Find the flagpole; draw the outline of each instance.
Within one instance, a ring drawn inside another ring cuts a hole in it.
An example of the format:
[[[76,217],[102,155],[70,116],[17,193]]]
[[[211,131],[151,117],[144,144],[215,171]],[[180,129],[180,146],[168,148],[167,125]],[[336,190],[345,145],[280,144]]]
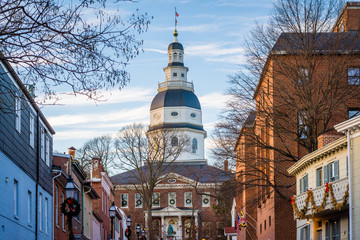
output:
[[[175,29],[176,31],[177,24],[176,15],[177,11],[176,10],[176,6],[175,9],[175,15],[174,13],[175,21]]]

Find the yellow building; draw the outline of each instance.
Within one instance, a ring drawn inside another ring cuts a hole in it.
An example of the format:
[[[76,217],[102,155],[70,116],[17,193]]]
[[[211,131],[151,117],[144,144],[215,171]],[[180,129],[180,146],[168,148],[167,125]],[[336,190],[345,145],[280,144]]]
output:
[[[335,128],[338,132],[347,134],[338,139],[305,156],[287,170],[289,173],[296,176],[296,184],[297,194],[293,196],[291,201],[294,211],[294,215],[297,220],[297,240],[323,240],[332,239],[336,240],[353,239],[360,239],[360,228],[358,227],[360,222],[360,188],[354,186],[360,185],[360,116],[348,120],[335,126]],[[324,142],[334,137],[334,135],[323,136]]]

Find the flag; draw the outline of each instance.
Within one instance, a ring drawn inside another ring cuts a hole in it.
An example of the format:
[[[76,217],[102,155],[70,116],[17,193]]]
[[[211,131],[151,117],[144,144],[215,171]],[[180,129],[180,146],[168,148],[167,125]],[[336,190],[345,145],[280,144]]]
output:
[[[179,15],[176,10],[175,13],[176,17],[179,17]]]
[[[239,214],[238,213],[237,218],[236,225],[237,235],[240,235],[241,227],[241,223]]]

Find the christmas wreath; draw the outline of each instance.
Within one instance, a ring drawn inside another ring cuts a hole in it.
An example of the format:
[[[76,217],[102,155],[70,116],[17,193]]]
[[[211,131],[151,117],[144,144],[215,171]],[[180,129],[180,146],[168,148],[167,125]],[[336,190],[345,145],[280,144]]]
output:
[[[127,201],[126,200],[122,200],[122,207],[128,206],[127,205]]]
[[[171,205],[174,205],[175,204],[175,200],[173,199],[171,199],[170,202]]]
[[[186,204],[191,204],[191,199],[186,199]]]
[[[209,202],[209,200],[210,199],[207,198],[203,199],[203,203],[206,204],[210,203]]]
[[[186,233],[190,233],[190,228],[186,228],[185,232],[186,230]]]
[[[140,199],[136,201],[136,203],[137,205],[135,206],[139,206],[143,203],[142,202]]]
[[[159,204],[159,200],[155,200],[154,199],[153,204],[158,205]]]
[[[61,212],[67,215],[76,216],[80,213],[80,205],[78,201],[72,198],[67,198],[61,205]]]

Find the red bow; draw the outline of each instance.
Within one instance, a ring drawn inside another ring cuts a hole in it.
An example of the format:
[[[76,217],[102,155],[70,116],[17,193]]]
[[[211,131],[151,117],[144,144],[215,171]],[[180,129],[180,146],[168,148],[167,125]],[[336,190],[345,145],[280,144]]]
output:
[[[325,184],[326,190],[324,191],[329,192],[329,184],[328,182]]]
[[[295,203],[294,202],[294,199],[292,195],[291,197],[291,204]]]

